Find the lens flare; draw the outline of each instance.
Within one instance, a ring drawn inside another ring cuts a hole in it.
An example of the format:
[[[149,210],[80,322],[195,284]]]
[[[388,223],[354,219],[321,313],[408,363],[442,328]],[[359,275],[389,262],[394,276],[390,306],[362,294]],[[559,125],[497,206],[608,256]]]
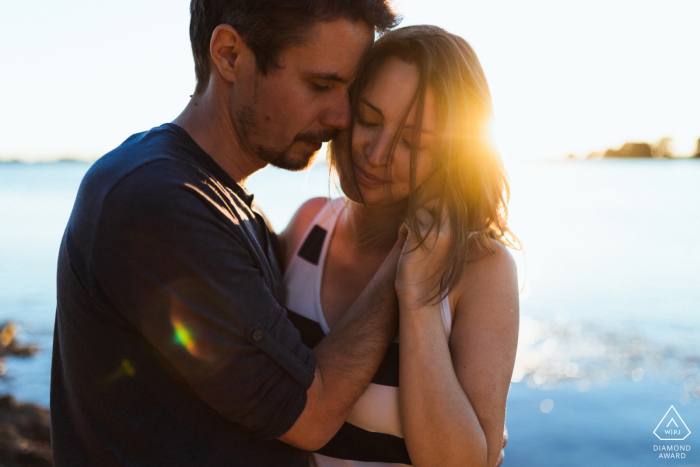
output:
[[[117,369],[112,373],[108,376],[106,382],[110,383],[116,380],[124,377],[128,377],[132,378],[136,375],[136,371],[132,363],[127,359],[122,359]]]
[[[190,354],[195,355],[197,351],[196,345],[192,337],[191,333],[178,318],[174,316],[170,318],[174,328],[175,335],[174,337],[175,341],[186,348]]]
[[[191,311],[186,308],[180,301],[174,300],[171,306],[170,315],[170,320],[173,327],[173,342],[178,345],[183,347],[193,357],[211,362],[216,359],[215,352],[211,343],[207,338],[207,333],[201,326],[197,326],[198,321],[192,316]]]

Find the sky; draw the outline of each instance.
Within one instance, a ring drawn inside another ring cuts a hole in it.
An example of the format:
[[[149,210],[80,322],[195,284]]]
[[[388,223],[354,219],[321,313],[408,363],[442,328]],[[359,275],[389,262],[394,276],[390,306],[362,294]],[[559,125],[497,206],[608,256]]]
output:
[[[655,143],[663,137],[672,137],[676,154],[689,155],[695,151],[700,132],[700,0],[532,0],[527,2],[508,0],[396,0],[393,5],[404,18],[403,24],[436,24],[467,39],[480,58],[491,87],[496,113],[496,136],[503,155],[509,160],[548,160],[619,147],[628,140]],[[188,36],[189,0],[122,0],[115,2],[35,0],[31,2],[0,0],[0,160],[34,161],[73,158],[93,160],[118,145],[130,135],[174,119],[185,106],[196,85]]]

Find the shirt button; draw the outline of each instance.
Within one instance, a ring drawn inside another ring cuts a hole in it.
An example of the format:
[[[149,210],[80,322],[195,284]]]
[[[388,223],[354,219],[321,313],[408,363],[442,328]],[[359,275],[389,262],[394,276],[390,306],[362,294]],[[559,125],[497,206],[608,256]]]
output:
[[[259,342],[263,337],[263,333],[262,331],[258,329],[253,332],[252,337],[255,342]]]

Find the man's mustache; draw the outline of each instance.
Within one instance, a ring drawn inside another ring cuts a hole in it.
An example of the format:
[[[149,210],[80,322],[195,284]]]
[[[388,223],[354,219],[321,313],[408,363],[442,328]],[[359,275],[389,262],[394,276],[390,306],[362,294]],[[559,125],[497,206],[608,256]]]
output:
[[[338,135],[339,131],[337,130],[323,130],[316,132],[307,132],[298,134],[294,139],[294,141],[306,141],[314,143],[322,143],[327,142],[334,138]]]

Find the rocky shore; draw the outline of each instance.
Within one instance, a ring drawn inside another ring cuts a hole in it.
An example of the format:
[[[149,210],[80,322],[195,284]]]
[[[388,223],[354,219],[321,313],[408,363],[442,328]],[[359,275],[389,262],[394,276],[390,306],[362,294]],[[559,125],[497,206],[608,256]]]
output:
[[[18,403],[11,395],[0,396],[0,467],[48,467],[53,465],[50,440],[49,410],[34,404],[26,404]]]
[[[9,395],[0,396],[0,467],[44,467],[53,466],[50,439],[49,410],[38,405],[20,403]],[[0,377],[4,376],[7,371],[7,365],[4,357],[12,356],[19,357],[28,357],[33,355],[38,351],[38,347],[34,345],[22,345],[16,339],[18,328],[15,324],[10,322],[0,326]]]

